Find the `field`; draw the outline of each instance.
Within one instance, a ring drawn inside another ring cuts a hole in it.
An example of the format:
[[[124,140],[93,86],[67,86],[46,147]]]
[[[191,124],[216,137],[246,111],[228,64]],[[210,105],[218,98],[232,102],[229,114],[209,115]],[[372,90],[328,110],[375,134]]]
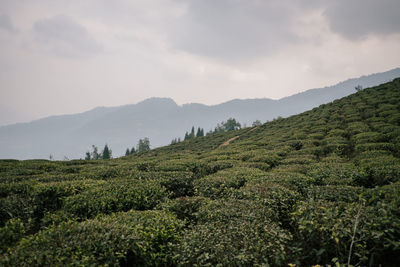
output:
[[[109,160],[83,160],[61,161],[31,160],[26,161],[0,160],[0,266],[19,266],[89,265],[192,266],[269,266],[351,265],[356,266],[399,266],[400,260],[400,78],[392,82],[369,88],[301,114],[284,119],[280,118],[262,125],[229,132],[217,133],[126,157]]]

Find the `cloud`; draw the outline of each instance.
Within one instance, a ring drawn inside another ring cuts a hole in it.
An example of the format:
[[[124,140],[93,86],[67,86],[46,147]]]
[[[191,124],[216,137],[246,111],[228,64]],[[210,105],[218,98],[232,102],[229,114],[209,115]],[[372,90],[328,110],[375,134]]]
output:
[[[4,15],[0,15],[0,28],[4,29],[9,32],[12,33],[16,33],[17,31],[17,30],[14,26],[11,20],[7,15],[3,14]]]
[[[212,57],[224,60],[233,61],[258,58],[275,51],[286,44],[295,42],[297,38],[296,34],[291,30],[294,9],[289,5],[277,0],[266,1],[248,0],[221,0],[217,1],[211,0],[192,0],[187,3],[186,12],[173,26],[169,37],[174,48],[198,55]]]
[[[60,56],[75,57],[86,57],[91,56],[101,51],[102,49],[101,45],[96,41],[84,27],[69,17],[60,15],[51,18],[39,20],[35,22],[33,27],[35,38],[43,47]]]
[[[350,1],[346,0],[336,0],[330,2],[327,7],[324,14],[328,20],[331,30],[349,39],[358,39],[370,35],[384,35],[396,33],[400,33],[400,18],[399,14],[400,8],[400,0],[354,0]]]
[[[398,13],[400,6],[400,0],[337,0],[333,1],[321,0],[297,1],[286,1],[270,0],[266,1],[252,0],[196,0],[182,1],[176,0],[176,2],[186,5],[186,12],[174,24],[170,25],[169,34],[171,45],[174,49],[181,50],[197,55],[204,56],[230,63],[237,61],[258,60],[283,50],[289,43],[292,47],[294,44],[308,41],[302,39],[302,31],[307,31],[296,26],[298,19],[314,11],[321,11],[331,31],[340,35],[352,41],[357,41],[363,37],[373,35],[386,35],[400,32],[400,17]],[[312,38],[318,39],[318,35]]]

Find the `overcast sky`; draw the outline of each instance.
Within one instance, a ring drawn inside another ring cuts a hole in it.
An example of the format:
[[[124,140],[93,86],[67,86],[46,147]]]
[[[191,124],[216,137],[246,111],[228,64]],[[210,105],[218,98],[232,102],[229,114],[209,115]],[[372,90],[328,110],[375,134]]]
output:
[[[82,112],[98,106],[114,106],[135,103],[150,97],[171,97],[179,104],[194,102],[214,104],[237,98],[281,98],[303,90],[331,85],[348,78],[384,71],[400,66],[400,0],[390,0],[175,0],[0,0],[0,111],[8,122],[33,119],[49,115]]]

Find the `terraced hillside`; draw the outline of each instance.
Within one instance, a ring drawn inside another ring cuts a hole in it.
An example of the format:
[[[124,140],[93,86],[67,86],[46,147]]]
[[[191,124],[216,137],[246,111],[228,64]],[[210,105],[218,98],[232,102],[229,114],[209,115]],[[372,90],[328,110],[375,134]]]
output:
[[[199,265],[246,266],[250,265],[281,266],[309,266],[315,264],[375,266],[399,266],[400,259],[400,78],[392,82],[368,89],[287,119],[278,119],[258,127],[201,137],[133,156],[106,161],[68,161],[64,162],[0,160],[0,248],[1,254],[0,265],[10,266],[63,265],[137,265],[144,266]]]

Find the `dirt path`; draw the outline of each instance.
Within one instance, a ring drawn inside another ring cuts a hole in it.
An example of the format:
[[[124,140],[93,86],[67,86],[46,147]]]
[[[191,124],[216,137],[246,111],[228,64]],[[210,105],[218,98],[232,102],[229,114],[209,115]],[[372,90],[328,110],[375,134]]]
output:
[[[219,147],[223,147],[228,145],[233,141],[240,137],[239,135],[234,137],[233,137],[229,139],[219,146]],[[248,133],[253,131],[259,128],[259,126],[257,126],[253,128],[248,131]]]
[[[236,137],[233,137],[229,139],[219,146],[221,147],[229,145],[230,143],[231,142],[237,139],[238,138],[240,137],[238,136],[234,136]]]
[[[249,132],[251,132],[259,128],[259,126],[257,126],[248,131]]]

